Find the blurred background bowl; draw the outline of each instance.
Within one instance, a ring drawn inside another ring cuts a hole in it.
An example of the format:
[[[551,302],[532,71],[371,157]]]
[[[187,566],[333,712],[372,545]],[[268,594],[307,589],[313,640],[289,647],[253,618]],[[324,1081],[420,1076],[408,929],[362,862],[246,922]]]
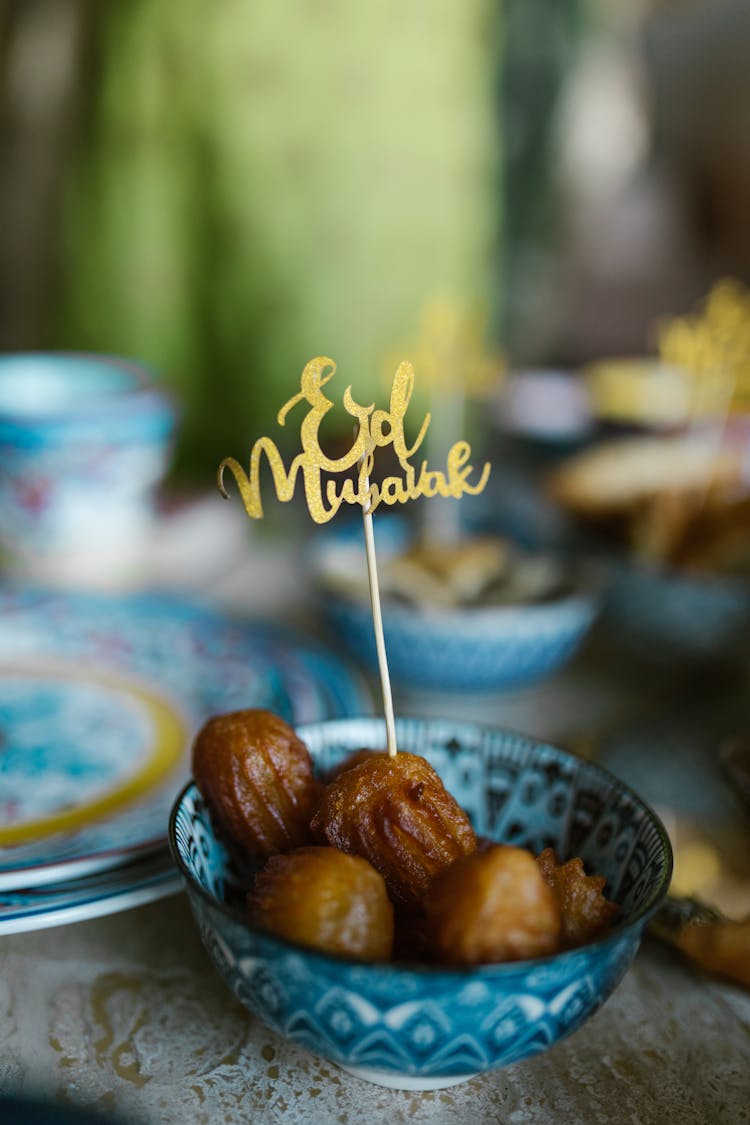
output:
[[[136,566],[138,558],[151,529],[155,492],[167,469],[177,414],[170,398],[157,389],[147,369],[116,357],[67,353],[20,353],[0,355],[0,545],[6,570],[45,581],[93,580],[105,569],[109,579]]]
[[[750,587],[746,580],[730,576],[686,573],[632,561],[620,560],[612,565],[612,578],[603,610],[602,625],[617,643],[647,661],[691,666],[741,660],[750,654]]]
[[[489,692],[534,682],[554,672],[576,652],[598,614],[601,597],[593,577],[571,574],[569,583],[565,563],[560,564],[566,579],[564,591],[541,601],[515,605],[471,605],[459,608],[417,607],[382,596],[382,618],[389,668],[394,684],[419,690],[470,692]],[[317,583],[319,609],[332,635],[373,671],[378,668],[371,607],[365,588],[349,590],[335,580],[338,575],[349,579],[365,566],[365,549],[360,524],[319,534],[311,549],[311,564]],[[383,561],[407,548],[414,535],[408,524],[397,517],[383,517],[374,521],[378,560]]]
[[[560,857],[581,856],[587,869],[607,877],[606,894],[621,906],[613,931],[589,945],[538,960],[455,969],[413,964],[364,964],[310,950],[254,929],[246,920],[241,879],[194,783],[189,784],[176,800],[170,822],[170,846],[185,879],[190,902],[202,939],[216,968],[240,1000],[274,1031],[376,1083],[404,1089],[430,1089],[451,1085],[483,1071],[506,1066],[543,1051],[578,1028],[611,994],[635,956],[645,925],[666,894],[671,874],[671,847],[659,819],[630,789],[600,768],[554,748],[508,732],[464,722],[402,718],[396,725],[399,749],[425,755],[482,834],[535,852],[552,845]],[[346,719],[308,725],[298,729],[321,773],[358,748],[385,746],[384,723],[371,719]]]

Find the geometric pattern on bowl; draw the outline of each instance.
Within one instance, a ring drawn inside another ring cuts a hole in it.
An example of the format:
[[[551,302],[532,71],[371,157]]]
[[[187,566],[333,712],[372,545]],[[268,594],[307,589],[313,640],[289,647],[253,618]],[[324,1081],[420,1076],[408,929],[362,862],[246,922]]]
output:
[[[242,913],[244,875],[240,875],[196,787],[191,783],[175,802],[170,825],[171,846],[184,876],[194,916],[211,960],[237,997],[267,1026],[314,1052],[386,1084],[430,1088],[530,1057],[575,1031],[611,994],[635,956],[645,925],[666,894],[671,874],[671,850],[665,831],[655,814],[627,787],[599,767],[517,734],[463,722],[406,719],[396,721],[399,748],[427,756],[482,835],[538,851],[549,844],[564,858],[580,854],[587,868],[607,877],[606,894],[621,906],[617,922],[608,936],[580,948],[533,961],[485,965],[465,969],[409,964],[364,964],[313,951],[250,927]],[[375,719],[344,719],[299,728],[320,770],[329,768],[354,748],[385,745],[384,724]]]

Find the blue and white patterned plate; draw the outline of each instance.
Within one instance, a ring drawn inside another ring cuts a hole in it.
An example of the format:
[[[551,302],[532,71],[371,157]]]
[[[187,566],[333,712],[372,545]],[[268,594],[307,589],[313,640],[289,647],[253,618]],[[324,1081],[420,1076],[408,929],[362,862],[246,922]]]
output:
[[[264,706],[297,723],[369,711],[369,698],[360,682],[330,653],[315,642],[268,623],[237,621],[205,606],[159,595],[116,597],[59,594],[0,589],[0,890],[33,887],[58,880],[75,878],[124,863],[165,844],[168,813],[175,790],[188,773],[190,738],[210,714],[247,706]]]
[[[0,891],[0,935],[30,931],[85,920],[136,907],[178,892],[182,889],[182,881],[169,854],[163,849],[125,865],[66,882],[24,890]]]

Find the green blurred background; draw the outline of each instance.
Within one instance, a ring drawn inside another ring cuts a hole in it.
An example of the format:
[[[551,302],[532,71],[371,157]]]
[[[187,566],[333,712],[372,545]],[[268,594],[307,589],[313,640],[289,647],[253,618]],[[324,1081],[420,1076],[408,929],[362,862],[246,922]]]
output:
[[[65,4],[68,20],[53,16],[74,40],[67,48],[65,143],[55,175],[59,193],[51,205],[55,260],[48,262],[54,299],[36,314],[35,335],[52,346],[127,354],[154,365],[186,404],[180,462],[183,471],[198,476],[225,454],[243,455],[251,439],[273,426],[277,408],[298,387],[300,370],[312,355],[331,354],[362,399],[379,392],[383,364],[398,340],[408,338],[423,302],[434,290],[484,296],[495,287],[501,209],[497,196],[499,150],[493,89],[497,79],[500,25],[495,5],[484,0],[353,4],[346,0],[283,0],[276,4],[229,0],[119,0],[101,4]],[[6,41],[18,52],[20,35],[54,38],[18,9],[6,28]]]
[[[294,391],[305,360],[321,352],[333,356],[362,399],[381,392],[384,367],[414,337],[425,302],[438,293],[489,309],[488,347],[501,341],[514,364],[576,364],[607,351],[643,352],[654,315],[686,309],[720,272],[749,273],[750,223],[746,206],[750,145],[739,106],[749,104],[750,8],[738,0],[631,0],[618,6],[593,0],[278,0],[0,0],[0,350],[57,347],[126,354],[152,366],[183,400],[184,418],[176,473],[186,481],[208,482],[220,455],[244,456],[254,436],[272,429],[277,407]]]

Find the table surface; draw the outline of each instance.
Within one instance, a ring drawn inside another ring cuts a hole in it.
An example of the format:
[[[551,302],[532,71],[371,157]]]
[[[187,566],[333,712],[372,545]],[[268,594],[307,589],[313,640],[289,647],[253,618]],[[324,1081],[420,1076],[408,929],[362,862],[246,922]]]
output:
[[[183,893],[131,911],[70,926],[0,938],[0,1093],[40,1095],[102,1111],[133,1125],[184,1123],[366,1122],[535,1123],[736,1123],[750,1120],[750,996],[737,987],[703,977],[678,960],[670,950],[647,938],[632,968],[605,1007],[574,1036],[537,1058],[435,1093],[408,1093],[375,1087],[276,1037],[236,1002],[208,962]],[[722,791],[714,785],[704,743],[746,718],[746,677],[736,686],[696,690],[654,670],[616,664],[594,641],[569,668],[539,687],[483,699],[441,698],[442,714],[485,719],[562,743],[648,781],[648,798],[714,825],[728,848],[743,843],[750,858],[750,825],[737,825],[722,806]],[[278,603],[293,618],[307,597],[291,558],[260,546],[244,564],[215,579],[214,594],[227,605],[252,605],[251,590],[264,590],[264,607]],[[397,700],[400,712],[425,713],[436,705],[425,698],[403,697]],[[692,768],[683,770],[673,754],[676,736]]]

